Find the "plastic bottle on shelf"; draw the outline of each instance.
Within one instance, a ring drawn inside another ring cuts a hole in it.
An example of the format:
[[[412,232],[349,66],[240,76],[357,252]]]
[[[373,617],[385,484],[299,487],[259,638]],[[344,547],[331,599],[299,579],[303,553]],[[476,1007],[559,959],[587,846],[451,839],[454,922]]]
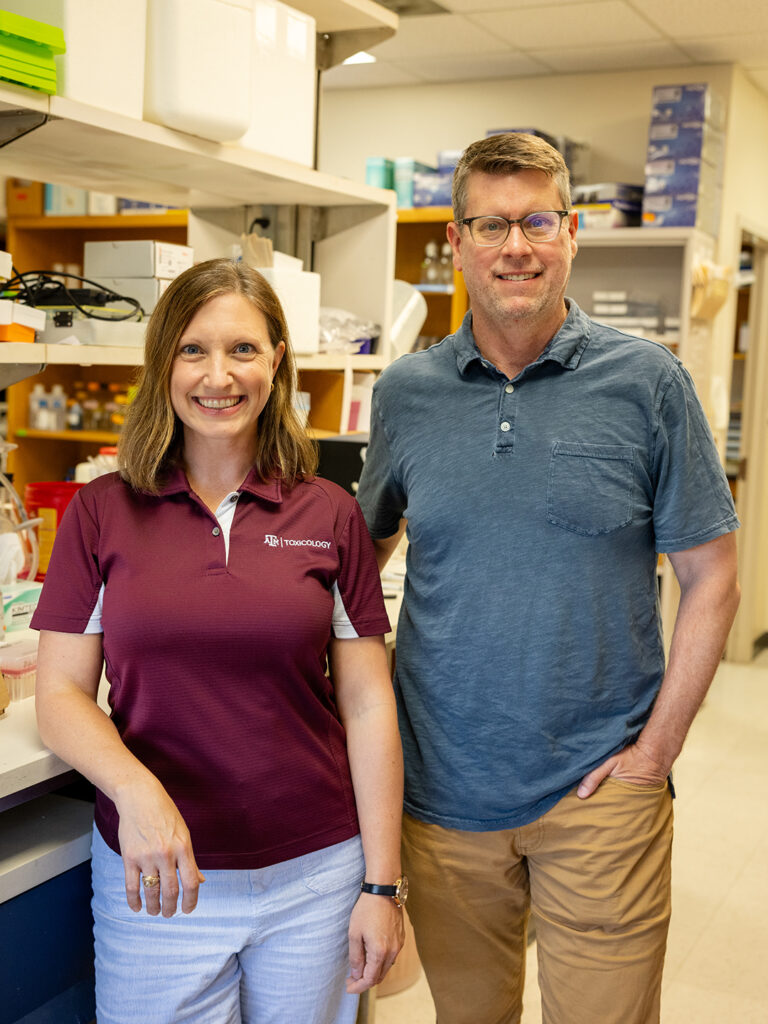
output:
[[[421,265],[420,283],[425,284],[436,284],[440,283],[439,247],[437,241],[429,241],[425,248],[425,255]]]
[[[82,406],[76,397],[67,401],[66,429],[71,430],[79,430],[83,428],[83,410]]]
[[[444,242],[441,249],[439,282],[444,285],[449,286],[453,285],[453,269],[452,250],[449,242]]]
[[[33,387],[32,391],[29,396],[28,427],[34,430],[48,429],[48,412],[47,395],[42,383],[36,383]]]
[[[63,431],[66,427],[67,405],[67,396],[64,391],[62,385],[57,383],[53,387],[48,398],[49,426],[47,428],[53,431]]]

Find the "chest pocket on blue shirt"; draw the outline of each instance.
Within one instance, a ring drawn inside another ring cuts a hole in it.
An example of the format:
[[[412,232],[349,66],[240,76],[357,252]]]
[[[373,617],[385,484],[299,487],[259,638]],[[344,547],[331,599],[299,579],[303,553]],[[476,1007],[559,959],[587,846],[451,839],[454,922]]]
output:
[[[631,446],[555,441],[552,447],[549,470],[547,498],[547,518],[550,523],[585,536],[595,536],[608,533],[626,526],[632,521],[635,449]]]

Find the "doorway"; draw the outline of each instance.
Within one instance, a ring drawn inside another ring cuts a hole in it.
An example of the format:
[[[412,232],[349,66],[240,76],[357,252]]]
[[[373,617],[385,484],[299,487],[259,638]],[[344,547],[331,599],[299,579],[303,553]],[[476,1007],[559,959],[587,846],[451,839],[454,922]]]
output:
[[[730,468],[736,506],[742,525],[738,535],[740,581],[742,593],[741,604],[725,651],[729,661],[750,662],[763,639],[768,637],[768,238],[745,229],[742,233],[742,253],[751,256],[749,266],[744,259],[740,274],[739,302],[736,314],[732,387],[731,424],[727,464]]]

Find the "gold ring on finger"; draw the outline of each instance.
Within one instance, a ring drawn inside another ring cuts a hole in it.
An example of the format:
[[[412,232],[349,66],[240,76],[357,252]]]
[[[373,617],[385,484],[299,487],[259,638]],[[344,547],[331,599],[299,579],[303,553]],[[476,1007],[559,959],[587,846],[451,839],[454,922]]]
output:
[[[160,877],[156,874],[151,874],[149,875],[144,875],[142,880],[145,888],[152,888],[158,886],[160,882]]]

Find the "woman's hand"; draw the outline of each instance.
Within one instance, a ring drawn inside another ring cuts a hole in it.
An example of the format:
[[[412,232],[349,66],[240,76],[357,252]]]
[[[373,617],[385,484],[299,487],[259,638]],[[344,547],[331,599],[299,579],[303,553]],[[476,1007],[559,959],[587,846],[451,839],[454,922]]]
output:
[[[395,905],[391,898],[362,892],[351,914],[349,932],[349,946],[350,972],[346,982],[346,988],[349,993],[361,993],[382,981],[394,962],[404,943],[403,910]]]
[[[181,911],[190,914],[197,905],[199,886],[205,881],[196,864],[188,829],[176,806],[160,783],[153,776],[126,786],[115,801],[120,819],[118,836],[125,870],[125,886],[128,905],[137,913],[142,909],[141,891],[144,891],[146,911],[151,915],[173,916],[177,908],[180,878],[182,891]],[[143,884],[144,879],[159,877],[159,884],[148,886]]]

